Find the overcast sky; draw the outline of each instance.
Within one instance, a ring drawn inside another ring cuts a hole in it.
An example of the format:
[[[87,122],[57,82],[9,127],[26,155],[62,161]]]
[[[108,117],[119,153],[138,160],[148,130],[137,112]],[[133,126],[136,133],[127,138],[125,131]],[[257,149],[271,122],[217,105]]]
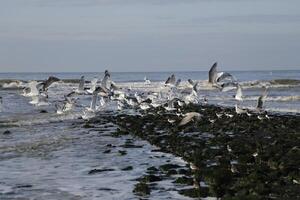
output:
[[[300,0],[294,0],[0,0],[0,72],[28,72],[43,71],[52,72],[93,71],[98,72],[107,68],[113,71],[177,71],[206,70],[217,60],[220,68],[226,70],[255,70],[300,69]]]

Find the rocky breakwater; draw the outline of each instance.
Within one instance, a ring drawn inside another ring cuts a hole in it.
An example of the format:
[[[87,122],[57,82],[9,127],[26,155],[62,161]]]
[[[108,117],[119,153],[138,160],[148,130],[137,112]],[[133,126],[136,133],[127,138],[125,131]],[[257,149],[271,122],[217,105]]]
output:
[[[175,182],[179,184],[184,184],[188,187],[178,189],[178,193],[191,197],[219,197],[223,199],[300,199],[300,115],[290,115],[258,113],[236,114],[234,109],[207,105],[188,105],[181,109],[181,113],[196,112],[200,113],[202,117],[191,121],[185,125],[179,126],[182,116],[175,112],[165,111],[162,107],[148,110],[140,115],[132,115],[120,114],[110,118],[120,127],[115,134],[132,134],[148,141],[152,144],[160,148],[160,151],[174,154],[181,157],[189,163],[188,170],[184,169],[185,173],[180,173],[176,168],[172,168],[174,174],[182,174]],[[147,192],[143,194],[150,194],[150,190],[147,186],[147,181],[142,181],[137,186],[136,191],[141,187]]]

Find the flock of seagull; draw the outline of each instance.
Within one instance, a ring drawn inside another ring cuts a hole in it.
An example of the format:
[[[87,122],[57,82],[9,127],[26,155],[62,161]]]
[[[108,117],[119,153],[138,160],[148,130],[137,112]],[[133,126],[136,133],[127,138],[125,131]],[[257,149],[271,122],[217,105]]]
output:
[[[91,82],[90,87],[85,87],[85,76],[81,77],[78,87],[69,93],[65,94],[62,101],[55,102],[56,113],[60,115],[71,111],[76,107],[82,106],[77,103],[78,96],[85,95],[91,95],[91,102],[89,107],[84,107],[81,115],[83,119],[88,119],[94,116],[109,104],[114,103],[117,107],[118,110],[128,109],[132,108],[146,110],[162,106],[167,111],[175,111],[180,113],[178,115],[183,117],[178,126],[182,126],[193,120],[201,118],[201,113],[193,112],[182,114],[180,108],[186,104],[193,103],[207,103],[206,97],[200,100],[199,95],[198,82],[188,79],[188,87],[184,88],[180,87],[181,79],[176,79],[175,75],[173,74],[166,80],[162,87],[168,90],[166,93],[161,92],[140,92],[134,91],[131,87],[127,88],[118,87],[116,83],[111,79],[111,75],[107,69],[104,73],[104,77],[99,81],[95,77]],[[243,96],[242,87],[234,76],[227,72],[217,72],[217,63],[214,63],[208,74],[208,83],[222,92],[226,92],[235,89],[236,93],[234,96],[236,103],[235,108],[236,114],[244,114],[251,115],[247,110],[240,107],[240,104],[243,100]],[[42,106],[49,105],[48,99],[49,97],[48,90],[53,83],[61,81],[59,80],[61,79],[51,76],[47,80],[39,82],[37,81],[31,81],[27,83],[17,82],[12,82],[2,86],[7,88],[16,86],[24,88],[22,95],[26,97],[30,97],[29,103],[38,106]],[[259,113],[262,111],[264,102],[267,96],[267,86],[262,86],[264,89],[262,95],[258,97],[256,109]],[[150,85],[151,81],[146,77],[144,79],[144,85]],[[2,104],[2,97],[0,97],[0,107]],[[218,118],[223,114],[216,113]],[[227,117],[231,117],[234,115],[226,114]],[[170,124],[174,122],[169,119]]]

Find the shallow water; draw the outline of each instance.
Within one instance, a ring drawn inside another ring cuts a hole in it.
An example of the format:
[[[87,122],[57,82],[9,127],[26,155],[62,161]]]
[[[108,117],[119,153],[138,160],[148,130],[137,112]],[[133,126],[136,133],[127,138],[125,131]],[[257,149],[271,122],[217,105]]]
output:
[[[146,142],[130,136],[114,137],[111,134],[116,127],[108,122],[91,129],[85,129],[75,120],[71,121],[10,128],[11,134],[0,136],[0,150],[1,154],[0,161],[0,175],[1,179],[0,184],[0,195],[1,199],[107,199],[134,199],[136,198],[132,192],[134,185],[138,182],[134,180],[143,175],[148,167],[160,165],[171,161],[180,165],[184,166],[186,162],[169,154],[150,151],[156,148]],[[164,197],[169,197],[173,199],[181,199],[184,198],[171,189],[176,187],[171,182],[176,180],[171,178],[156,187],[161,187],[160,192],[151,194],[150,198],[157,199],[164,199]],[[141,145],[143,148],[125,148],[121,145],[131,140],[135,145]],[[101,173],[93,174],[89,174],[89,171],[95,169],[103,169],[108,170]],[[122,171],[122,169],[129,166],[133,166],[133,170],[127,171]],[[126,151],[127,155],[121,155],[119,151]],[[109,149],[110,153],[103,153]],[[6,129],[1,128],[0,133]]]
[[[137,178],[145,174],[148,167],[161,165],[170,162],[185,166],[185,162],[179,158],[168,154],[151,151],[155,148],[146,142],[131,136],[113,137],[112,132],[118,127],[105,121],[94,128],[83,128],[83,119],[77,119],[81,116],[83,107],[88,107],[92,97],[88,95],[80,95],[78,101],[81,106],[75,108],[72,112],[62,115],[56,115],[54,103],[63,99],[63,95],[77,88],[77,83],[59,83],[53,85],[49,90],[49,105],[39,107],[29,104],[30,97],[21,96],[22,90],[14,90],[0,89],[0,94],[3,98],[3,103],[0,114],[0,199],[134,199],[138,198],[132,193]],[[300,85],[282,85],[274,84],[269,87],[267,99],[265,105],[267,110],[274,112],[300,114]],[[300,71],[286,71],[276,72],[231,72],[242,81],[245,99],[240,106],[251,108],[255,107],[257,99],[262,90],[260,85],[248,85],[258,80],[269,80],[290,78],[299,79]],[[163,81],[170,73],[112,73],[112,78],[122,88],[130,88],[136,92],[163,91],[169,90],[163,85]],[[199,81],[199,99],[207,98],[209,103],[227,106],[232,106],[236,103],[233,97],[235,91],[223,93],[207,85],[207,72],[179,72],[175,74],[184,81],[179,88],[184,89],[188,87],[186,81],[187,77]],[[176,191],[183,186],[172,184],[176,177],[170,177],[169,179],[159,182],[155,191],[150,194],[149,199],[184,199]],[[0,79],[20,79],[24,80],[45,79],[51,74],[63,79],[80,77],[81,73],[60,73],[56,74],[40,73],[13,74],[7,73],[0,73]],[[142,148],[124,148],[122,145],[129,141],[137,145],[142,145]],[[89,171],[94,169],[106,169],[107,171],[95,174],[89,174]],[[85,73],[86,79],[103,75],[92,73]],[[153,81],[149,86],[143,83],[144,75]],[[131,165],[134,169],[130,171],[123,171],[122,169]],[[11,134],[3,134],[6,130],[10,130]],[[122,155],[119,151],[126,151],[127,155]],[[113,104],[111,110],[116,111]],[[40,113],[41,109],[48,113]],[[103,152],[111,150],[108,154]]]

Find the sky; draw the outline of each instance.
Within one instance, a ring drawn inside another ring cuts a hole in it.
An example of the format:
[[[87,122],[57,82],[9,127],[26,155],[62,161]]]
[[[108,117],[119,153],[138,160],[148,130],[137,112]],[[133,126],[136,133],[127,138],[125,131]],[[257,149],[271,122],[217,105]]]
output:
[[[131,0],[0,0],[0,72],[100,72],[106,70],[123,72],[130,71],[206,71],[216,60],[220,70],[263,70],[300,69],[300,0],[294,0]]]

